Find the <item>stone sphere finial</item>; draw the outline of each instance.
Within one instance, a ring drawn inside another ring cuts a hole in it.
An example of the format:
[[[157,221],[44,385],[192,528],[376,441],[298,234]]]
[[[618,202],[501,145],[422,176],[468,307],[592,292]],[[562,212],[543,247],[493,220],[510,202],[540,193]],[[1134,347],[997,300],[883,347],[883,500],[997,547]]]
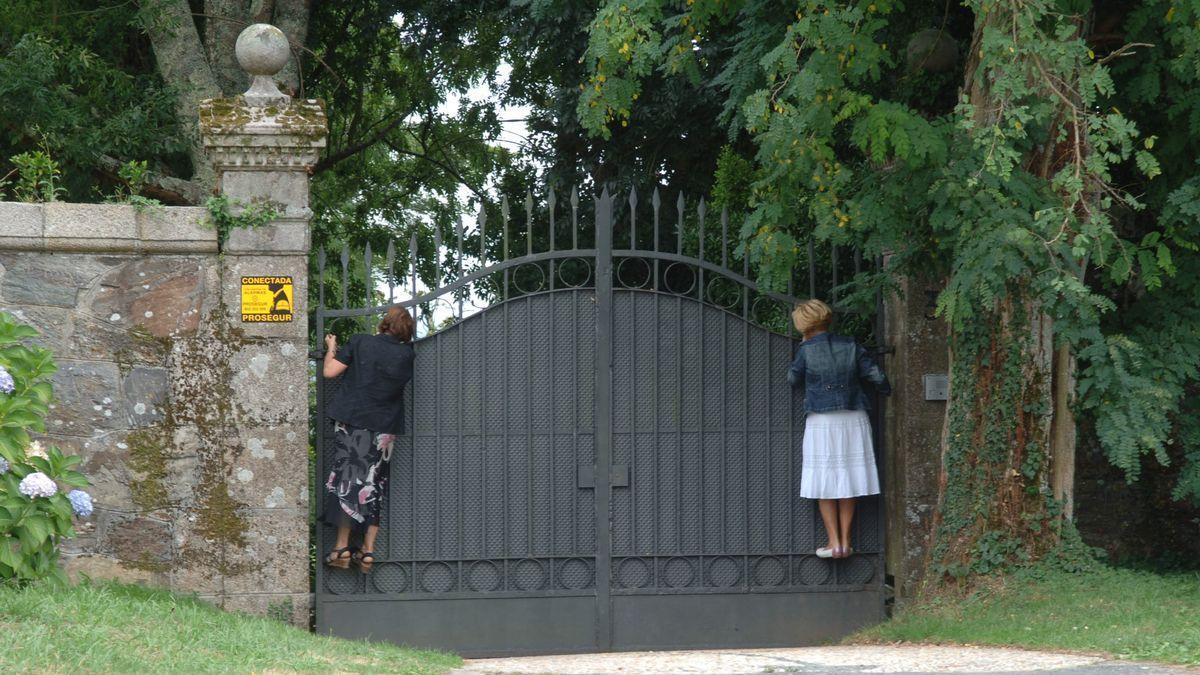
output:
[[[283,31],[273,25],[258,23],[249,26],[240,33],[236,41],[235,52],[239,64],[252,78],[251,87],[245,92],[244,97],[248,105],[261,106],[287,104],[291,98],[280,91],[272,78],[284,68],[290,56],[289,42]]]

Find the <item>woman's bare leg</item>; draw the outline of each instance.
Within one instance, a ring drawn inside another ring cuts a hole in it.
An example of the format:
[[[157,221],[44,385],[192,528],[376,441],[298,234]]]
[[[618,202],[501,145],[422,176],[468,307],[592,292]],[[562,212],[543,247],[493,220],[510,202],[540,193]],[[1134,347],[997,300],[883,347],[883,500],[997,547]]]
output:
[[[833,548],[837,548],[840,544],[838,524],[838,500],[832,499],[819,499],[819,508],[828,538],[828,547]]]
[[[375,540],[379,530],[379,526],[372,525],[367,528],[363,538],[363,543],[361,548],[363,552],[373,552],[374,550]]]
[[[839,535],[840,545],[849,550],[851,546],[851,528],[854,516],[856,498],[845,498],[838,500],[838,513]]]
[[[332,550],[327,553],[325,560],[327,564],[336,567],[343,567],[349,562],[351,555],[345,550],[349,545],[349,537],[350,531],[348,527],[339,527],[337,530],[336,539]]]
[[[341,549],[347,547],[349,544],[350,527],[338,527],[337,529],[336,540],[334,546],[335,549]]]

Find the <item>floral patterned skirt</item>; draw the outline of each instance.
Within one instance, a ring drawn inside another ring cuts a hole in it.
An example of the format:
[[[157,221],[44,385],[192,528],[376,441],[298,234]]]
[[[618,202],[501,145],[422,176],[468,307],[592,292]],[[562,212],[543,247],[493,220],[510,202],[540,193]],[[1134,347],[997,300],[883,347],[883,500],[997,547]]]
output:
[[[379,433],[339,422],[334,422],[334,451],[325,485],[325,495],[321,521],[337,527],[349,527],[361,533],[367,526],[379,526],[384,496],[387,491],[390,458],[395,440],[394,434]]]

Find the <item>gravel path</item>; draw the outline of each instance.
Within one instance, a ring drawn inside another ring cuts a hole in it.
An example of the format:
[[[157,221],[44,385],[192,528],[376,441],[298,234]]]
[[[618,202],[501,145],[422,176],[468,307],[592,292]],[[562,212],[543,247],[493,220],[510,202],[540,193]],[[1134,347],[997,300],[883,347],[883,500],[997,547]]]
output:
[[[1052,671],[1061,674],[1100,673],[1104,675],[1198,674],[1200,670],[1122,661],[1113,661],[1097,656],[989,647],[910,645],[866,645],[776,649],[609,653],[469,660],[458,674],[493,673],[617,674],[628,675],[659,673],[963,673],[1016,673]]]

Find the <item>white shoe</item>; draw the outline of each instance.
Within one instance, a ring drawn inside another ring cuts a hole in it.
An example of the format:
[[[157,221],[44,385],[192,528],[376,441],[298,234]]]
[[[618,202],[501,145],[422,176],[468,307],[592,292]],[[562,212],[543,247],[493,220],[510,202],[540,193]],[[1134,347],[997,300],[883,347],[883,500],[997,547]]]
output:
[[[824,547],[816,549],[815,553],[818,558],[828,559],[833,557],[834,551],[833,547]]]

